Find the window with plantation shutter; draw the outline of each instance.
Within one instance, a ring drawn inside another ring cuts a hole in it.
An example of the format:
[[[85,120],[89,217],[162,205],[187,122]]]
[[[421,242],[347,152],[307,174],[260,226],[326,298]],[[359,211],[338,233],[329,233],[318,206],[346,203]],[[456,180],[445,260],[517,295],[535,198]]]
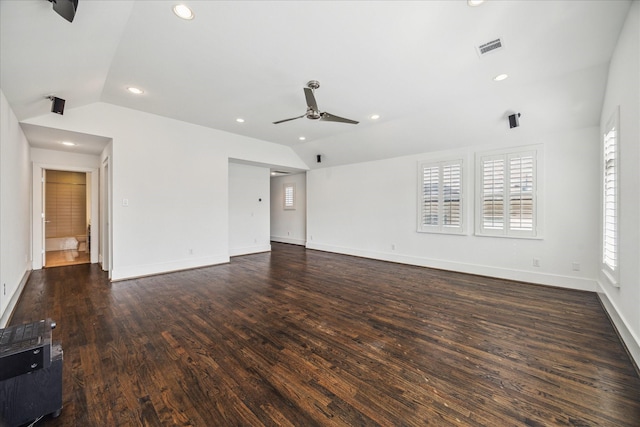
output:
[[[284,209],[289,210],[295,209],[295,184],[289,183],[290,184],[284,183],[284,196],[283,205]]]
[[[534,160],[533,155],[519,155],[509,159],[509,221],[510,229],[514,230],[532,232],[534,227],[533,218],[533,174]]]
[[[618,148],[618,134],[617,111],[609,122],[603,137],[603,180],[602,184],[603,188],[603,222],[602,257],[603,269],[609,279],[613,284],[617,285],[618,259]]]
[[[482,154],[478,156],[478,218],[476,229],[476,234],[510,237],[539,237],[537,226],[537,204],[536,165],[538,150],[528,150],[526,151],[502,152]]]
[[[419,164],[418,207],[418,231],[423,232],[456,233],[464,232],[462,197],[462,173],[463,163],[460,158],[452,161],[434,162],[424,162]]]

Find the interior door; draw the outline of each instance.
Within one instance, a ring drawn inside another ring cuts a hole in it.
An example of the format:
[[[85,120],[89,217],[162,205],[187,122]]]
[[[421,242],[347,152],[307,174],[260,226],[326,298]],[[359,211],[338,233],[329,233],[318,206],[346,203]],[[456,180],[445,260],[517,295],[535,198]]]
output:
[[[41,169],[42,173],[41,178],[42,210],[41,214],[42,222],[42,240],[41,244],[42,250],[41,257],[42,255],[42,267],[46,266],[46,225],[50,222],[46,217],[45,207],[46,207],[46,169]]]

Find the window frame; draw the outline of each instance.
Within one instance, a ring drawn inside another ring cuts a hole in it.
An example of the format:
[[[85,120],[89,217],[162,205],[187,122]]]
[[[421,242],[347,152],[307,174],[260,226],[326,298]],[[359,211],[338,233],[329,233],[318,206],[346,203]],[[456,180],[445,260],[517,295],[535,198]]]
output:
[[[464,234],[466,231],[465,186],[465,163],[463,157],[453,157],[448,159],[423,161],[418,162],[417,175],[417,232],[426,233],[452,234],[457,235]],[[444,169],[452,166],[458,166],[460,171],[459,174],[459,188],[458,192],[459,198],[459,225],[452,225],[443,223],[443,218],[447,218],[444,212],[446,201],[445,186],[440,184],[444,182],[443,177],[445,173]],[[437,219],[437,224],[430,225],[423,222],[423,208],[425,199],[424,186],[424,170],[427,168],[437,168],[438,182],[436,202],[437,213],[435,214]]]
[[[601,269],[604,275],[613,286],[619,287],[619,281],[620,259],[619,254],[620,242],[619,238],[620,216],[620,137],[619,114],[619,107],[616,107],[610,118],[607,122],[604,132],[602,133],[601,150],[601,198],[601,219],[602,223],[601,230]],[[608,182],[613,183],[613,191],[614,227],[612,235],[608,236],[613,240],[613,253],[615,257],[615,264],[612,265],[607,262],[608,244],[607,221],[608,211],[611,207],[607,205],[608,196],[607,191],[609,187],[607,186]],[[613,156],[612,162],[613,168],[613,181],[608,181],[607,164],[607,143],[611,140],[610,133],[614,131]]]
[[[283,183],[283,210],[296,210],[296,192],[295,183]],[[288,189],[291,189],[291,203],[288,203]]]
[[[542,174],[543,148],[542,144],[518,147],[476,153],[476,172],[475,235],[480,236],[531,239],[542,239],[542,198],[543,178]],[[517,191],[512,191],[512,186],[515,174],[512,165],[512,159],[531,157],[531,191],[526,192],[531,199],[531,230],[524,230],[513,227],[513,212],[511,208],[513,196],[524,193]],[[502,161],[502,174],[501,191],[495,194],[502,197],[502,225],[494,228],[486,227],[484,214],[485,200],[485,162]]]

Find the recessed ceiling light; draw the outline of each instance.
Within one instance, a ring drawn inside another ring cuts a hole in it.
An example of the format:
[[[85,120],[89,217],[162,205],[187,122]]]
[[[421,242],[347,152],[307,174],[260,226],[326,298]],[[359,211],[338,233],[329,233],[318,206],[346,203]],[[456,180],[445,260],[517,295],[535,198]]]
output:
[[[242,118],[236,118],[236,122],[240,123],[244,123],[246,121]]]
[[[380,118],[380,115],[376,114],[374,114],[370,116],[371,121],[372,120],[376,120]]]
[[[271,172],[271,175],[274,176],[276,175],[276,172]]]
[[[144,91],[136,87],[127,87],[127,90],[132,93],[138,95],[144,93]]]
[[[485,0],[467,0],[468,6],[474,7],[479,6],[484,3]]]
[[[301,141],[307,140],[306,139],[306,137],[302,136],[301,135],[298,139]]]
[[[508,75],[506,74],[499,74],[492,79],[495,81],[502,81],[508,78]]]
[[[60,144],[67,146],[76,146],[76,144],[72,142],[66,141],[64,141]]]
[[[187,6],[183,4],[178,4],[173,7],[173,12],[179,17],[186,20],[190,20],[194,18],[194,14],[192,10]]]

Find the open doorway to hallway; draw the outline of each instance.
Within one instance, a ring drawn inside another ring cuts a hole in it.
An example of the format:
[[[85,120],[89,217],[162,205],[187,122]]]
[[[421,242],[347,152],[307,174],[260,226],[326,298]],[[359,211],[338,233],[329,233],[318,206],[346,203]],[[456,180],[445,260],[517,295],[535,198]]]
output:
[[[44,267],[51,267],[89,263],[90,259],[91,223],[91,195],[90,174],[85,172],[64,171],[46,169],[44,173],[43,187],[44,203],[44,230],[45,240]]]

